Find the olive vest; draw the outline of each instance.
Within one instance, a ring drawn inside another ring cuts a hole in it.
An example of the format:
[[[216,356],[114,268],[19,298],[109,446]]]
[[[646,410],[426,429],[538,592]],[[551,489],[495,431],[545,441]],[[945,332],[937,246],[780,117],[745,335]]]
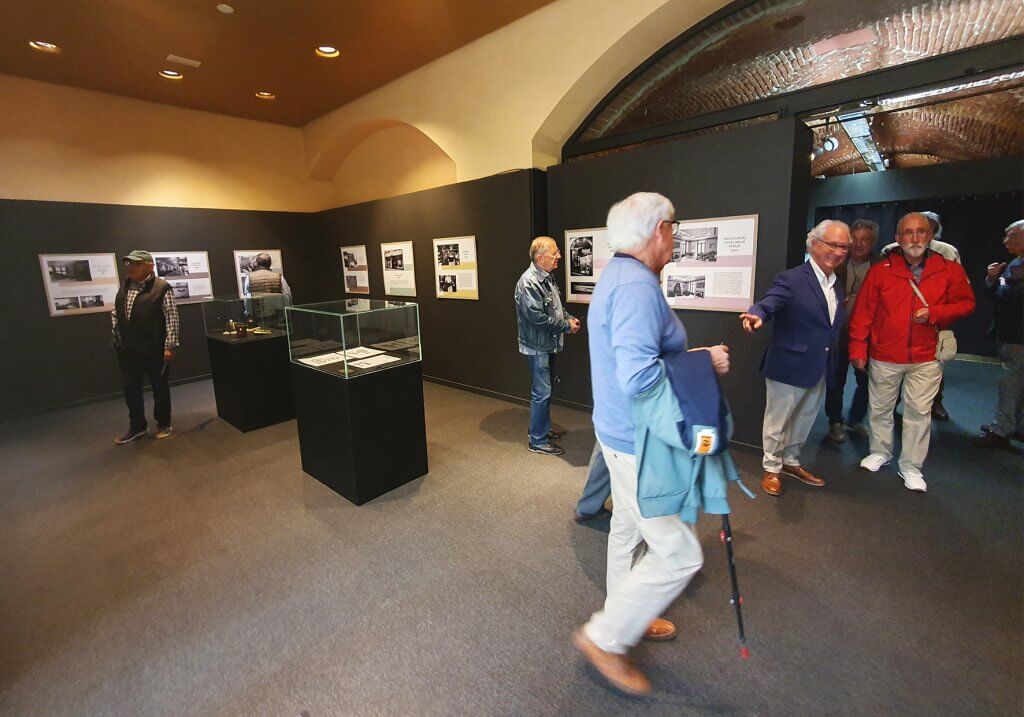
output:
[[[269,293],[278,294],[282,293],[282,284],[280,274],[267,269],[259,269],[249,273],[249,290],[251,294],[262,294]]]

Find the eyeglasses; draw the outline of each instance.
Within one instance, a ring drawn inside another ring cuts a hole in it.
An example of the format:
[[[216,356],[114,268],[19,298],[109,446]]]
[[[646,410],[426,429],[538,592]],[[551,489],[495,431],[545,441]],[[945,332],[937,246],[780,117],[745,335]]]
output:
[[[915,235],[919,237],[926,238],[932,234],[932,230],[928,228],[920,228],[916,229],[905,229],[899,232],[900,237],[908,239],[913,238]]]
[[[678,221],[674,221],[662,220],[664,224],[668,224],[671,229],[673,234],[678,233],[679,229],[681,223]]]
[[[834,250],[842,252],[848,252],[850,248],[850,244],[837,244],[827,241],[823,239],[816,239],[818,241]]]

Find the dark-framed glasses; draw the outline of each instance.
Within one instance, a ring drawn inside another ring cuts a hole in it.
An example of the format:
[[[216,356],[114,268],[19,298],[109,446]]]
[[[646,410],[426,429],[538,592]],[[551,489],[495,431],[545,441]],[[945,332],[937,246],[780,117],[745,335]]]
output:
[[[838,244],[824,240],[819,238],[818,241],[834,250],[842,252],[848,252],[850,249],[850,244]]]

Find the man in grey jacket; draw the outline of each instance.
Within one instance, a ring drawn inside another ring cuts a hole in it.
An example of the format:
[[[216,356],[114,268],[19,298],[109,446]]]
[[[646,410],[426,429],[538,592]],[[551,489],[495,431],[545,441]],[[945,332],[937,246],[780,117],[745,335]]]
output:
[[[564,450],[554,443],[562,435],[551,430],[550,407],[551,388],[556,355],[562,349],[564,334],[579,332],[580,321],[565,311],[556,282],[552,274],[561,257],[556,242],[550,237],[543,236],[535,238],[530,247],[531,265],[522,275],[517,283],[514,294],[517,310],[519,351],[526,356],[531,374],[531,406],[528,447],[530,451],[548,455],[562,455]]]

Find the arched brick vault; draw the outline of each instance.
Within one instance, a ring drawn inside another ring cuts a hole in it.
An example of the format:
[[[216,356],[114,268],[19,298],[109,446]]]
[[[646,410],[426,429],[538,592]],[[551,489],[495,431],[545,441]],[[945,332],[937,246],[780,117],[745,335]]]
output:
[[[324,145],[320,153],[309,160],[308,179],[322,181],[331,181],[346,158],[357,146],[376,133],[392,127],[403,126],[413,127],[450,159],[451,155],[437,141],[421,128],[395,119],[381,118],[359,123],[332,137],[330,142]]]

